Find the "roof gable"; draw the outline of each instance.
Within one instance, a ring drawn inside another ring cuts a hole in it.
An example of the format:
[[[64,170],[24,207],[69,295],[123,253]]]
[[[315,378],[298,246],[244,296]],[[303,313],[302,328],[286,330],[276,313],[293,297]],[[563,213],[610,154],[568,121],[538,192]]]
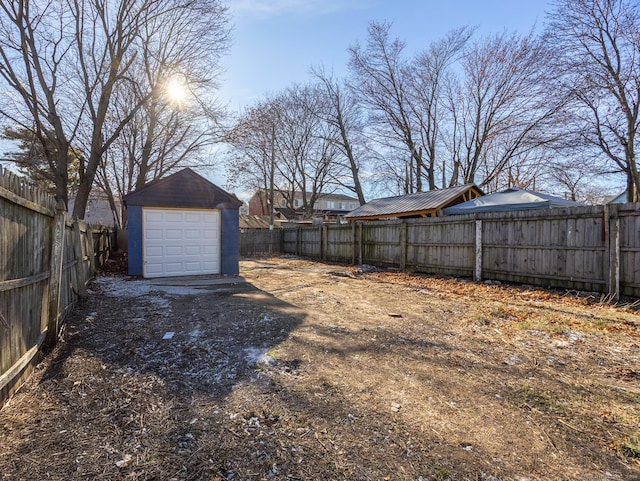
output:
[[[169,207],[184,208],[215,208],[238,209],[243,204],[232,194],[228,193],[189,168],[186,168],[167,177],[156,180],[133,192],[126,195],[123,200],[127,206]]]
[[[467,184],[451,188],[428,191],[400,196],[377,199],[371,201],[348,213],[345,217],[351,220],[368,219],[379,219],[395,217],[408,217],[432,215],[442,208],[483,195],[482,191],[474,184]]]

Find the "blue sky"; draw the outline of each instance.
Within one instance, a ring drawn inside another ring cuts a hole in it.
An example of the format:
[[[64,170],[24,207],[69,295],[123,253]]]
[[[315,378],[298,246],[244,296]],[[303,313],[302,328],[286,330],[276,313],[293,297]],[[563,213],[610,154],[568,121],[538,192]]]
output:
[[[372,21],[388,21],[392,23],[392,35],[406,41],[408,51],[418,51],[445,35],[451,29],[466,25],[478,26],[476,37],[504,31],[525,33],[535,26],[541,27],[545,20],[545,13],[551,9],[551,2],[544,0],[277,0],[229,0],[231,19],[234,30],[232,47],[224,62],[227,69],[223,79],[220,97],[233,111],[247,106],[267,93],[276,93],[294,83],[308,81],[310,67],[321,65],[339,75],[345,74],[348,57],[347,49],[359,41],[365,43],[368,24]]]

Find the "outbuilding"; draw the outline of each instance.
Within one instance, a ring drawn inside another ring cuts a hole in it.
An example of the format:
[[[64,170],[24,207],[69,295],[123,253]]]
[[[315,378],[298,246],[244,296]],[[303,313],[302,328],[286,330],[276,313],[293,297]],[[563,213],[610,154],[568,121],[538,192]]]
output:
[[[393,197],[375,199],[346,214],[345,219],[350,222],[357,221],[372,221],[401,218],[435,217],[445,208],[482,196],[483,192],[473,183],[454,187],[410,194]]]
[[[575,207],[583,205],[583,204],[544,193],[517,188],[509,188],[503,191],[490,194],[462,203],[449,207],[443,209],[443,215],[448,216],[448,215],[471,214],[487,212],[504,212],[524,210],[557,208],[568,207]]]
[[[127,209],[128,259],[128,273],[146,278],[216,274],[235,275],[239,274],[239,209],[242,203],[234,195],[225,191],[190,169],[186,168],[165,178],[154,181],[123,197]]]

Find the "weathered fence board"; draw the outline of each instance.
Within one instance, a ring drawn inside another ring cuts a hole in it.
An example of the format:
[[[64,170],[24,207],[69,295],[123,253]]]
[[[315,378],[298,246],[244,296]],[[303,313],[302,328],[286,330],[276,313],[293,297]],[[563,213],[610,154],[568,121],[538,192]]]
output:
[[[252,228],[250,229],[242,229],[240,239],[240,256],[265,255],[279,253],[282,251],[283,229],[270,229]]]
[[[489,279],[551,287],[564,288],[640,297],[640,204],[615,205],[493,213],[392,221],[360,222],[348,225],[300,226],[282,230],[281,252],[336,262],[394,267],[409,271]]]
[[[94,231],[84,223],[70,220],[63,211],[56,216],[56,203],[52,196],[33,187],[20,178],[0,167],[0,406],[16,390],[29,373],[37,354],[46,343],[55,343],[65,316],[74,306],[95,271],[94,242],[98,247],[98,263],[106,260],[110,247],[108,231],[102,229]],[[56,236],[55,219],[61,219],[59,236]]]

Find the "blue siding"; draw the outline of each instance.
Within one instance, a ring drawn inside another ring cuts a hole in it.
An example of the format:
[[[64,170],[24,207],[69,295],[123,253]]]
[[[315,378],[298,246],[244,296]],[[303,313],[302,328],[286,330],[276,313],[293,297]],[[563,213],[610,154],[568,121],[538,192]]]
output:
[[[142,206],[129,206],[127,209],[127,216],[128,248],[128,275],[143,276],[143,262],[142,239]]]
[[[238,209],[221,209],[220,224],[220,234],[221,238],[220,255],[221,259],[220,268],[220,273],[228,275],[239,275],[239,246],[240,240],[239,217],[239,213]],[[128,275],[143,276],[143,227],[142,206],[128,206],[127,212],[128,249]]]
[[[238,209],[221,209],[221,274],[231,275],[235,275],[239,274],[239,250],[240,240],[239,217],[239,213]]]

